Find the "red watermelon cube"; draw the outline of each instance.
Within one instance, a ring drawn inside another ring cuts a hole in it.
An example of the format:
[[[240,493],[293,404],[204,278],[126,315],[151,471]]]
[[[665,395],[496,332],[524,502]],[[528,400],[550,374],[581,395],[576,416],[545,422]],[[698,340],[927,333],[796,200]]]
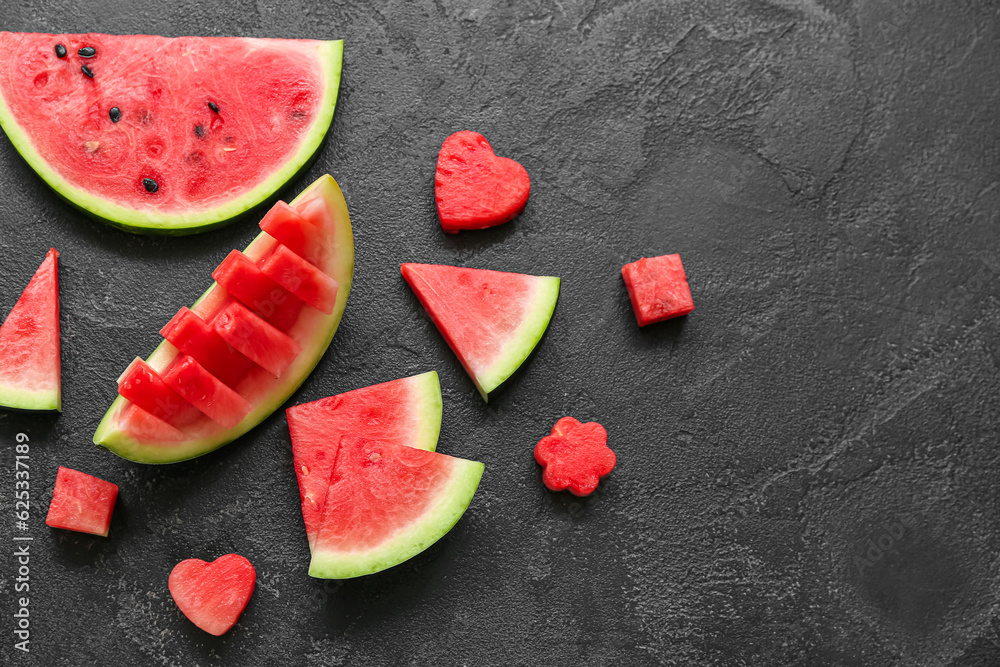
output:
[[[103,536],[107,536],[114,506],[118,492],[117,485],[78,471],[60,466],[57,473],[56,483],[46,520],[46,524],[52,527]]]
[[[694,310],[693,300],[679,253],[642,259],[626,265],[622,268],[622,273],[639,326],[643,326],[664,320],[685,315]]]

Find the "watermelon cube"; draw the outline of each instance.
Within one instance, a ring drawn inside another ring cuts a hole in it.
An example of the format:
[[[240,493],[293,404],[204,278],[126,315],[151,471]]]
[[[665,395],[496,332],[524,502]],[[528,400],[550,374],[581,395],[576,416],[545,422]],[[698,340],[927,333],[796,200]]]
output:
[[[230,388],[237,389],[239,384],[255,366],[253,362],[231,346],[210,326],[200,316],[184,306],[161,331],[161,335],[183,353],[192,357]]]
[[[335,280],[283,245],[279,245],[261,268],[263,273],[293,294],[325,314],[332,313],[336,302],[338,285]]]
[[[232,302],[217,316],[214,322],[215,329],[226,342],[265,369],[273,373],[276,378],[284,373],[301,351],[301,347],[292,339],[262,319],[238,302]]]
[[[119,378],[119,394],[132,403],[159,419],[179,428],[192,423],[201,417],[201,412],[166,384],[156,371],[140,358],[136,358]]]
[[[235,427],[251,410],[251,404],[209,372],[191,356],[183,355],[174,362],[163,376],[163,381],[171,388],[212,420],[226,428]]]
[[[279,201],[265,216],[260,223],[261,229],[295,254],[314,265],[321,265],[323,258],[323,238],[319,227],[308,220],[293,208],[284,202]]]
[[[213,278],[232,296],[279,330],[286,331],[297,321],[304,303],[300,299],[283,288],[262,272],[255,263],[238,250],[233,250],[212,274]]]
[[[691,293],[679,253],[648,258],[644,258],[626,265],[621,270],[639,327],[664,320],[686,315],[695,309]]]
[[[69,468],[59,466],[56,482],[45,523],[52,527],[92,534],[106,537],[109,531],[109,527],[118,491],[117,485]]]

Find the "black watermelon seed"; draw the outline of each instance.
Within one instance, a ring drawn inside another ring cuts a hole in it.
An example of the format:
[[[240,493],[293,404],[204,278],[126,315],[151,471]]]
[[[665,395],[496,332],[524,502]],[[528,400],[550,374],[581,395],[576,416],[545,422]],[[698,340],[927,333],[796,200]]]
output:
[[[93,71],[87,66],[85,65],[81,67],[82,72],[88,77],[92,79],[94,78],[94,74]]]
[[[93,58],[96,54],[96,49],[93,47],[83,47],[78,50],[78,55],[84,58]]]
[[[213,102],[208,102],[208,105],[211,110],[217,114],[219,113],[219,107]]]
[[[110,109],[109,114],[110,118],[113,123],[118,123],[121,118],[121,111],[118,107],[114,107]]]
[[[154,179],[150,178],[144,178],[142,182],[146,190],[150,193],[156,193],[158,190],[158,183]]]
[[[67,54],[67,50],[65,46],[61,44],[55,44],[55,53],[59,59],[65,58]]]
[[[194,129],[194,131],[198,138],[202,138],[205,134],[205,130],[203,126],[201,125],[196,125]]]

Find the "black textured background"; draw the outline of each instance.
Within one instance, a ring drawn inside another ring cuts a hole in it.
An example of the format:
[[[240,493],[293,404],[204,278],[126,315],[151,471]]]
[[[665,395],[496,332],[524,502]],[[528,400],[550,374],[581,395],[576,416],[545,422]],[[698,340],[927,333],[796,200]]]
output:
[[[1000,665],[999,461],[1000,371],[998,89],[1000,82],[1000,9],[992,0],[673,0],[330,2],[324,0],[24,1],[3,6],[2,29],[345,38],[345,73],[335,121],[317,164],[287,195],[328,170],[340,181],[352,213],[358,257],[354,289],[332,349],[292,401],[298,402],[435,368],[441,374],[445,409],[440,451],[486,462],[485,479],[469,511],[452,533],[422,556],[382,574],[340,584],[311,580],[285,418],[280,412],[237,443],[192,462],[160,468],[131,464],[91,446],[91,435],[115,392],[115,378],[133,356],[151,351],[164,321],[202,292],[216,263],[255,234],[253,221],[182,240],[135,237],[91,221],[58,201],[5,140],[0,143],[0,311],[6,313],[51,244],[61,251],[64,413],[59,417],[0,413],[2,512],[12,509],[14,433],[30,434],[33,490],[30,657],[13,651],[13,558],[0,555],[0,665],[924,665]],[[437,262],[562,276],[563,294],[548,333],[519,379],[487,407],[399,276],[402,261]],[[475,129],[530,172],[534,190],[524,215],[499,229],[450,237],[439,231],[433,204],[433,163],[443,137],[458,129]],[[233,550],[250,558],[260,574],[256,593],[237,627],[218,640],[196,629],[177,611],[165,587],[171,566],[188,556],[210,559]],[[620,464],[592,498],[583,501],[544,490],[531,448],[565,414],[605,423]],[[670,251],[682,254],[698,308],[686,319],[638,330],[618,271],[625,262]],[[46,528],[42,521],[60,463],[115,481],[122,489],[108,540]],[[0,516],[0,545],[11,545],[12,520]]]

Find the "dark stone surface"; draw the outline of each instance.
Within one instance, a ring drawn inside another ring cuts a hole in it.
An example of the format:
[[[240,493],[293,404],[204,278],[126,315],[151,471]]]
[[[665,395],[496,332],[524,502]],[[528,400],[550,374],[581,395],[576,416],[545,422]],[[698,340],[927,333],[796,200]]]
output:
[[[1000,665],[1000,464],[997,443],[1000,403],[999,85],[1000,14],[991,0],[736,0],[333,3],[319,0],[29,1],[4,6],[3,29],[346,38],[346,67],[337,119],[317,164],[288,194],[327,170],[340,181],[353,214],[358,258],[355,286],[336,342],[295,402],[431,369],[440,371],[446,404],[440,451],[486,462],[483,487],[457,529],[419,558],[379,575],[339,584],[311,580],[285,419],[277,414],[240,441],[193,462],[164,467],[134,465],[91,446],[91,435],[115,391],[115,378],[132,357],[152,350],[161,324],[202,291],[215,264],[254,235],[252,221],[191,239],[136,238],[91,221],[59,202],[5,141],[0,144],[0,310],[6,312],[50,245],[61,250],[65,410],[60,417],[0,413],[3,512],[11,510],[13,434],[30,434],[32,486],[31,656],[12,650],[13,558],[1,558],[2,664],[69,665],[792,665]],[[401,261],[440,262],[562,276],[564,288],[551,329],[519,379],[487,407],[398,275]],[[534,189],[525,214],[502,228],[448,238],[437,226],[433,204],[433,160],[445,135],[462,128],[478,130],[530,171]],[[232,552],[247,555],[259,570],[259,586],[239,625],[222,639],[207,636],[181,617],[166,591],[167,572],[180,559]],[[544,490],[531,448],[565,414],[604,422],[621,464],[593,497],[583,501]],[[698,309],[685,320],[637,329],[619,273],[621,265],[643,255],[681,252]],[[42,523],[59,463],[118,482],[122,492],[108,540],[52,530]],[[11,520],[3,518],[0,537],[10,544]]]

